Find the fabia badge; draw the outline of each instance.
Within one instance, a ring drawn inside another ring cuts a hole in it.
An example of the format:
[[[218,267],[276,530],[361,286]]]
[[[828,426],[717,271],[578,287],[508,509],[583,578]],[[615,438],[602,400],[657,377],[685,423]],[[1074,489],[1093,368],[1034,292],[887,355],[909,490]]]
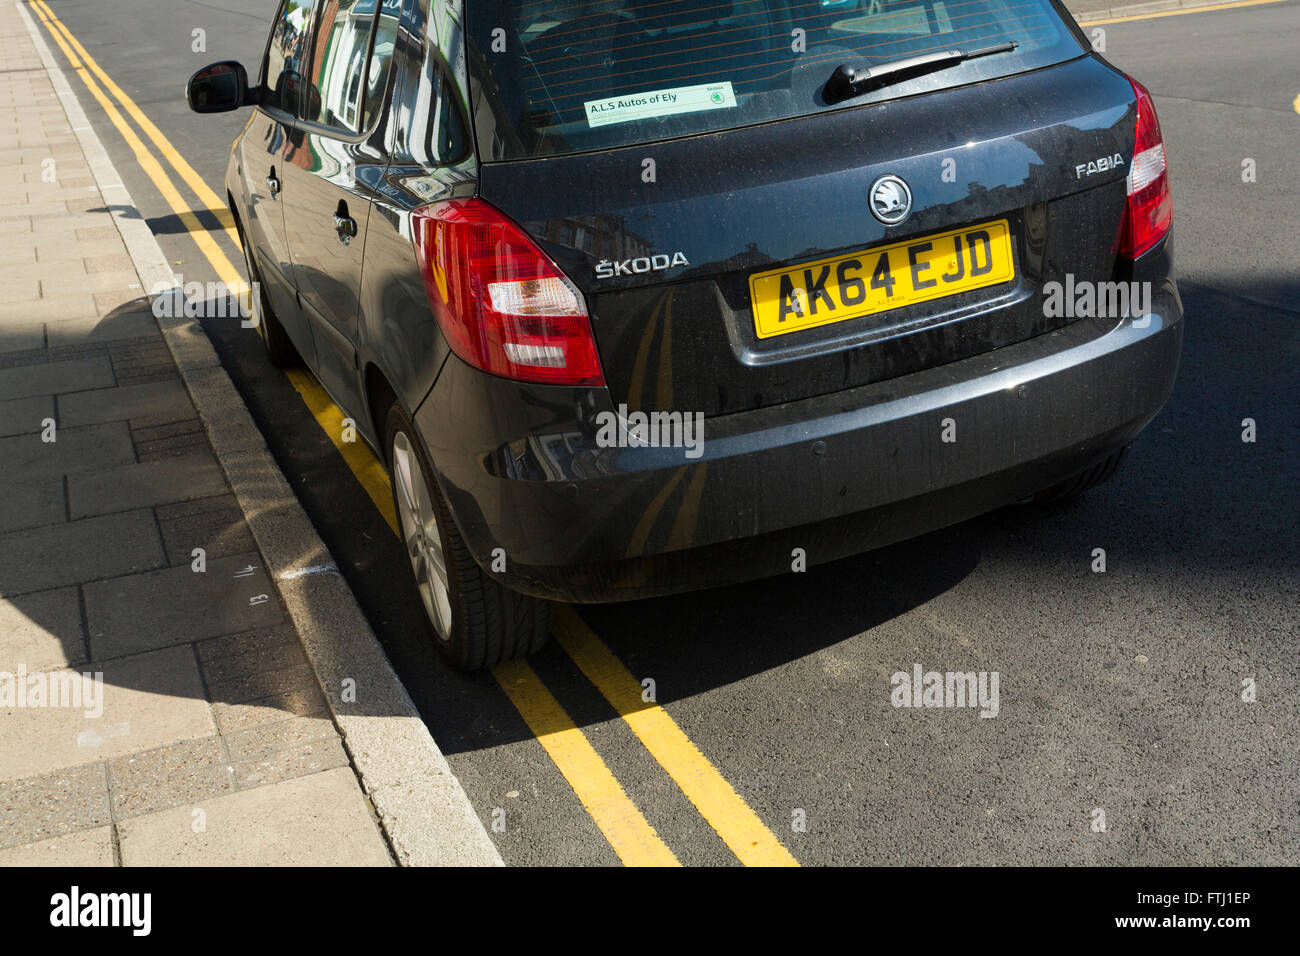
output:
[[[1078,179],[1119,168],[1125,164],[1122,154],[1117,153],[1112,156],[1102,156],[1083,164],[1076,165],[1076,179]]]
[[[869,192],[869,205],[872,213],[878,220],[887,225],[896,225],[904,221],[910,213],[912,205],[912,195],[909,187],[902,179],[894,175],[886,175],[874,180]]]

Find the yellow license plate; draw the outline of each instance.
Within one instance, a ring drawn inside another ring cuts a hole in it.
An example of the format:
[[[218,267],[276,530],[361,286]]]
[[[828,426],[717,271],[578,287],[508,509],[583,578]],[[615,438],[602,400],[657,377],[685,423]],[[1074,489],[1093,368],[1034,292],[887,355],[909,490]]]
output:
[[[997,221],[753,275],[749,282],[757,336],[766,338],[866,316],[1004,282],[1015,277],[1008,221]]]

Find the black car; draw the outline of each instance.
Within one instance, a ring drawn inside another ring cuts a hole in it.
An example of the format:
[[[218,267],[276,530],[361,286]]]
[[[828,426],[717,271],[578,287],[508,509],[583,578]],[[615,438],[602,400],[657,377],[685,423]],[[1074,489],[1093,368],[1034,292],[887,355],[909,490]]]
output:
[[[1182,337],[1182,307],[1171,275],[1170,188],[1159,124],[1148,92],[1100,57],[1056,0],[281,0],[255,85],[237,62],[211,65],[189,81],[190,106],[204,113],[253,106],[227,169],[228,198],[259,293],[260,331],[272,363],[305,362],[388,465],[413,571],[441,651],[458,667],[478,667],[535,650],[547,636],[547,601],[611,602],[784,573],[902,540],[1014,502],[1068,497],[1108,477],[1173,388]]]

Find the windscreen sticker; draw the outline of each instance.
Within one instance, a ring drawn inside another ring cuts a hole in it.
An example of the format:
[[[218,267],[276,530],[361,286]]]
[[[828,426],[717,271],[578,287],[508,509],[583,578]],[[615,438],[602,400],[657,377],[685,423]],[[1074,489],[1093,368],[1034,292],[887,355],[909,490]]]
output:
[[[731,81],[688,86],[586,101],[583,106],[591,128],[613,124],[704,110],[734,107],[736,103]]]

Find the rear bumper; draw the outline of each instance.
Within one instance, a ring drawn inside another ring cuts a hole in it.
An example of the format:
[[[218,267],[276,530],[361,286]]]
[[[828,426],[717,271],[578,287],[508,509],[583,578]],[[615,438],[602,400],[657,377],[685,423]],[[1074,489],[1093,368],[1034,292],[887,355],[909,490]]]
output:
[[[486,568],[503,548],[507,568],[499,577],[509,587],[547,598],[584,602],[633,599],[790,572],[795,547],[811,565],[894,543],[1012,503],[1075,474],[1131,442],[1163,405],[1173,387],[1182,341],[1182,306],[1172,282],[1161,282],[1152,298],[1152,313],[1145,321],[1079,320],[1056,332],[944,366],[831,395],[706,420],[699,456],[690,459],[682,448],[603,448],[596,445],[597,412],[612,411],[608,391],[521,385],[480,373],[452,357],[415,417],[459,527],[475,558]]]

